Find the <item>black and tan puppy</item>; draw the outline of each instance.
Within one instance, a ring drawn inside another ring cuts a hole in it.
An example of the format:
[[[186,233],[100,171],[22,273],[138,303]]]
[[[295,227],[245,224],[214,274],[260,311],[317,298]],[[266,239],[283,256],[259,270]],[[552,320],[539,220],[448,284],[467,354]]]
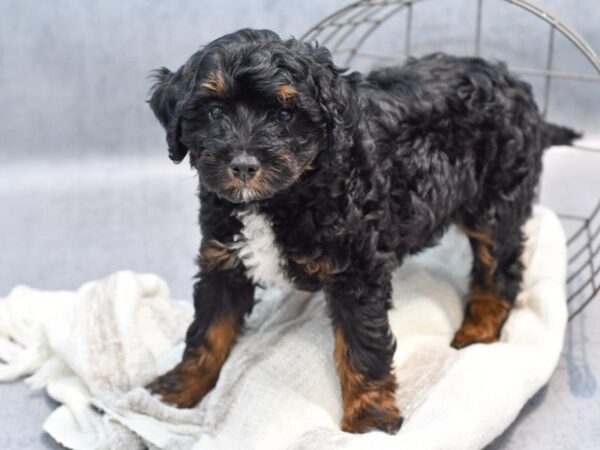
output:
[[[274,32],[245,29],[218,39],[194,54],[176,73],[160,68],[149,104],[166,131],[170,158],[178,163],[189,153],[191,165],[199,172],[200,219],[202,240],[198,262],[201,269],[194,287],[195,319],[188,330],[183,361],[149,386],[166,401],[185,408],[196,404],[216,383],[220,370],[253,306],[255,285],[283,284],[310,291],[325,289],[335,337],[335,359],[341,383],[344,411],[342,430],[357,432],[378,429],[393,433],[401,426],[401,415],[394,401],[396,383],[392,369],[395,341],[388,323],[391,289],[391,272],[405,257],[435,243],[451,224],[457,224],[469,238],[474,254],[471,289],[464,321],[451,344],[455,348],[496,341],[517,295],[522,276],[523,224],[529,215],[540,172],[543,149],[552,144],[568,143],[578,135],[569,130],[543,122],[528,85],[510,75],[503,64],[491,64],[479,58],[459,58],[438,54],[408,61],[404,66],[381,69],[368,74],[346,73],[334,65],[327,49],[292,39],[282,41]]]

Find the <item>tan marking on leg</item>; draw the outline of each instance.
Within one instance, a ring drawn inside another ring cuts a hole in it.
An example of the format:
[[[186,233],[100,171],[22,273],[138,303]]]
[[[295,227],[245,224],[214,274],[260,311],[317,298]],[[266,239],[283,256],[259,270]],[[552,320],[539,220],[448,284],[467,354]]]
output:
[[[507,318],[511,307],[511,303],[497,294],[497,287],[494,278],[497,267],[497,262],[492,253],[496,247],[496,242],[493,241],[489,232],[474,230],[461,226],[462,231],[474,242],[474,263],[480,263],[485,269],[484,279],[472,282],[470,295],[462,325],[455,335],[451,345],[456,348],[461,348],[474,343],[490,343],[498,340],[502,326]]]
[[[222,73],[218,72],[213,72],[215,73],[210,74],[206,80],[201,83],[201,86],[212,92],[214,94],[223,98],[226,94],[226,84],[225,79]]]
[[[395,402],[396,381],[394,376],[391,372],[382,379],[375,382],[366,382],[364,376],[355,369],[349,358],[345,340],[341,329],[337,329],[335,333],[335,345],[334,356],[341,385],[344,415],[341,427],[345,432],[360,433],[374,429],[378,429],[394,434],[399,428],[402,422],[399,410]]]
[[[477,248],[474,256],[485,266],[488,272],[488,276],[490,281],[496,271],[497,263],[491,253],[496,248],[496,244],[492,239],[490,233],[473,230],[466,228],[464,225],[460,225],[460,228],[465,235],[474,240],[477,241]]]
[[[454,348],[462,348],[474,343],[491,343],[498,340],[502,326],[507,318],[512,304],[493,293],[480,289],[474,288],[471,295],[461,327],[456,333],[451,344]]]
[[[276,91],[276,95],[281,104],[285,107],[289,107],[293,106],[295,98],[297,91],[292,85],[286,84],[287,85],[282,85],[278,87]]]
[[[229,270],[235,267],[239,261],[235,250],[229,246],[216,240],[211,240],[202,246],[200,253],[201,263],[202,267],[207,269],[208,271],[219,270]]]
[[[155,380],[149,387],[153,392],[161,395],[163,401],[173,404],[180,408],[188,408],[197,404],[216,384],[221,368],[229,354],[239,330],[239,324],[233,315],[227,315],[219,319],[207,330],[204,341],[198,348],[186,348],[183,359],[175,368]]]

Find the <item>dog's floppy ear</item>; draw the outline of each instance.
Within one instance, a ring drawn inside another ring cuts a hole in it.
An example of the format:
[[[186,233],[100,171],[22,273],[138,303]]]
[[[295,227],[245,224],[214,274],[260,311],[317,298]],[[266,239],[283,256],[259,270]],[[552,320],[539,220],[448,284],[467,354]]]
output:
[[[352,143],[360,116],[360,110],[356,93],[356,86],[360,77],[358,73],[344,75],[345,69],[337,67],[333,62],[330,52],[326,48],[304,44],[309,50],[310,57],[314,62],[312,73],[312,79],[316,87],[318,101],[322,112],[326,119],[327,127],[328,150],[333,163],[340,165],[344,159],[344,152],[348,150]]]
[[[162,67],[155,72],[154,75],[156,82],[151,89],[151,96],[149,102],[150,107],[159,121],[165,129],[167,134],[166,138],[168,146],[170,160],[176,163],[180,163],[186,156],[188,149],[180,140],[181,132],[181,117],[178,110],[178,98],[184,88],[182,85],[184,81],[181,69],[174,73],[170,71],[166,68]]]

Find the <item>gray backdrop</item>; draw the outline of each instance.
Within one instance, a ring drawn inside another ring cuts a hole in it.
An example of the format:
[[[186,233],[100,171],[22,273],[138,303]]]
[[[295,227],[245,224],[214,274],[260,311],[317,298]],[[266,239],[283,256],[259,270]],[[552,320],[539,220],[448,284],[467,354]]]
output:
[[[220,0],[112,0],[92,1],[70,0],[0,0],[0,157],[15,159],[96,156],[131,154],[151,155],[161,150],[163,137],[144,103],[149,85],[146,77],[151,69],[164,65],[175,69],[201,45],[225,33],[244,27],[268,27],[285,36],[299,36],[324,16],[349,2],[345,0],[313,0],[291,1],[260,0],[246,1]],[[546,40],[546,29],[536,20],[512,7],[508,8],[497,0],[487,0],[483,25],[490,55],[543,64],[545,57],[542,41]],[[464,42],[472,33],[474,0],[431,0],[415,9],[415,30],[413,40],[418,50],[464,51]],[[556,12],[579,31],[595,48],[600,48],[600,11],[597,0],[539,0],[540,5]],[[590,110],[600,102],[600,90],[592,95],[581,89],[567,91],[577,96],[575,104],[559,106],[586,119]],[[401,49],[403,32],[389,27],[369,43],[387,50]],[[558,39],[557,50],[566,49],[560,59],[567,70],[589,72],[589,66]]]

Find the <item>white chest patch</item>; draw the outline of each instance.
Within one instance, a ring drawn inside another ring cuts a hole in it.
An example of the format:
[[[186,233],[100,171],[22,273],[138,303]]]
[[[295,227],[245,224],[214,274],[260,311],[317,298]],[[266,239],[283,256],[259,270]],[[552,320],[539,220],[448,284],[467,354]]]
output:
[[[265,215],[251,209],[238,213],[237,217],[243,225],[240,235],[236,236],[235,245],[239,257],[246,268],[247,276],[256,283],[267,286],[291,287],[291,284],[284,273],[284,260],[280,251],[275,242],[275,235],[271,223]]]

